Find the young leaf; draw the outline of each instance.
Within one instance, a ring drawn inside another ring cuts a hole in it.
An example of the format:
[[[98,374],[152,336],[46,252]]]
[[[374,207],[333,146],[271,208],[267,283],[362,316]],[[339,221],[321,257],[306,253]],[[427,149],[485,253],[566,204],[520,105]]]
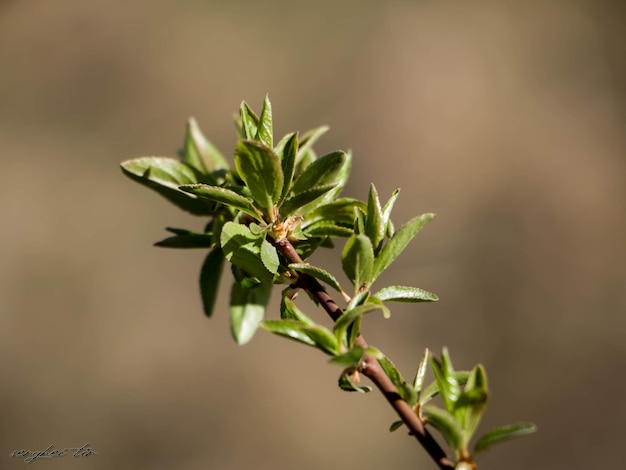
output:
[[[365,214],[367,208],[366,204],[356,199],[348,198],[342,198],[317,207],[307,214],[303,223],[303,229],[313,224],[331,221],[335,224],[344,226],[353,227],[354,219],[354,212],[356,207]]]
[[[268,271],[274,274],[278,273],[278,268],[280,264],[279,258],[275,247],[269,242],[263,237],[260,253],[262,263]]]
[[[375,294],[376,297],[382,301],[416,302],[424,302],[437,301],[438,297],[434,294],[418,288],[402,286],[389,286],[382,289]]]
[[[124,174],[133,180],[155,191],[180,208],[195,215],[212,215],[213,211],[207,203],[192,195],[179,190],[179,186],[187,184],[194,184],[198,182],[200,176],[195,169],[177,160],[163,157],[143,157],[121,162],[121,168]]]
[[[429,221],[434,217],[434,214],[427,213],[412,219],[398,231],[394,235],[385,245],[377,257],[374,264],[374,273],[372,282],[396,259],[409,243],[424,226]]]
[[[435,380],[446,409],[447,410],[452,413],[454,410],[455,403],[460,393],[460,387],[454,376],[454,374],[450,373],[450,364],[446,361],[441,362],[433,356],[430,362],[433,373],[435,377]]]
[[[494,428],[482,436],[476,443],[474,447],[474,453],[480,452],[486,450],[491,446],[498,443],[507,441],[514,438],[519,437],[535,432],[538,428],[532,423],[522,422]]]
[[[406,382],[402,377],[399,371],[393,363],[388,357],[384,356],[382,358],[378,359],[378,361],[384,371],[391,381],[397,388]]]
[[[335,188],[336,184],[329,184],[315,187],[297,194],[287,199],[282,205],[280,209],[281,216],[285,217],[294,213],[299,209],[317,199],[329,191]]]
[[[181,190],[195,195],[202,199],[206,199],[212,201],[243,211],[255,219],[259,221],[263,220],[261,216],[254,206],[252,200],[249,199],[229,189],[217,186],[213,186],[204,184],[195,184],[191,185],[183,185],[178,188]]]
[[[303,322],[293,319],[285,319],[281,320],[268,320],[260,323],[261,328],[267,331],[305,344],[311,346],[315,346],[315,342],[303,331],[304,326],[306,326]]]
[[[280,311],[282,319],[287,319],[296,320],[306,325],[312,325],[315,323],[299,309],[291,299],[284,295],[284,290],[283,295],[281,302]]]
[[[226,222],[222,228],[220,242],[225,257],[234,265],[242,269],[248,274],[254,276],[263,281],[271,282],[273,276],[264,264],[261,258],[261,249],[264,238],[262,236],[254,235],[247,226],[231,222]]]
[[[366,313],[380,309],[380,306],[372,303],[365,303],[367,304],[360,305],[353,308],[348,307],[344,313],[338,318],[334,325],[333,330],[338,342],[342,343],[346,343],[345,336],[348,329],[351,325],[357,321]],[[350,341],[346,342],[350,344]]]
[[[364,235],[353,235],[348,240],[342,253],[342,266],[344,271],[347,276],[353,283],[356,291],[365,286],[369,286],[371,283],[374,260],[374,255],[372,245],[370,239]]]
[[[427,366],[429,360],[430,352],[428,348],[426,348],[424,354],[416,372],[413,382],[413,387],[418,394],[419,399],[423,387]]]
[[[392,195],[388,201],[385,205],[382,210],[382,214],[385,232],[389,237],[393,236],[393,225],[391,222],[391,213],[396,200],[397,200],[400,190],[401,189],[396,189],[392,194]]]
[[[242,128],[243,138],[253,140],[256,136],[258,131],[258,127],[259,119],[258,117],[245,101],[242,101],[240,108],[240,116]]]
[[[346,159],[346,154],[340,151],[336,151],[326,155],[318,159],[312,163],[298,176],[293,185],[292,192],[297,195],[302,192],[307,191],[318,186],[322,186],[336,183],[335,178],[345,163]]]
[[[314,341],[317,348],[330,355],[336,355],[340,353],[340,347],[334,335],[326,328],[320,325],[312,324],[314,325],[307,325],[303,327],[303,331]]]
[[[365,224],[365,234],[370,238],[375,254],[378,254],[385,234],[385,225],[379,198],[375,185],[371,184],[368,199],[366,223]]]
[[[220,169],[228,169],[228,164],[223,156],[219,151],[203,134],[194,118],[190,118],[187,125],[185,141],[182,157],[183,162],[195,168],[203,174],[209,174]]]
[[[238,142],[235,154],[235,164],[240,176],[250,191],[255,202],[260,208],[269,209],[279,199],[283,184],[283,177],[282,170],[279,159],[272,149],[259,142],[244,140]]]
[[[284,144],[281,142],[275,151],[281,159],[281,164],[284,178],[283,187],[281,191],[280,202],[284,200],[288,194],[292,186],[295,169],[296,156],[298,149],[298,133],[292,133],[287,136]]]
[[[427,405],[422,408],[422,415],[426,418],[426,422],[434,427],[442,434],[446,441],[455,452],[458,452],[462,446],[462,433],[458,424],[452,415],[448,411],[432,405]]]
[[[367,386],[359,386],[353,383],[351,379],[348,371],[344,371],[340,376],[338,383],[339,387],[344,391],[353,392],[357,392],[366,393],[371,391],[371,387]]]
[[[288,267],[298,272],[307,274],[318,279],[327,284],[340,293],[344,292],[336,278],[331,274],[323,269],[306,263],[292,263]]]
[[[349,237],[354,233],[352,229],[345,227],[332,224],[324,223],[318,223],[309,226],[302,232],[308,237],[314,238],[317,237],[341,237],[345,238]]]
[[[230,311],[231,321],[231,331],[234,338],[238,344],[245,344],[252,338],[264,316],[265,310],[270,296],[272,284],[267,282],[251,288],[242,286],[239,282],[234,282],[231,291]]]
[[[224,256],[220,248],[216,248],[207,255],[201,268],[199,282],[202,301],[204,311],[207,317],[211,317],[215,304],[220,281],[224,262]]]
[[[365,356],[365,349],[359,346],[355,346],[347,352],[333,357],[329,361],[329,363],[347,368],[356,368],[360,365],[363,360]]]
[[[470,373],[464,390],[455,404],[455,414],[460,414],[462,419],[463,429],[466,441],[469,442],[479,424],[488,399],[487,379],[485,369],[480,364],[473,368]]]
[[[272,112],[270,100],[268,95],[266,95],[259,120],[257,131],[254,139],[260,141],[270,148],[274,147],[273,146],[273,133]]]

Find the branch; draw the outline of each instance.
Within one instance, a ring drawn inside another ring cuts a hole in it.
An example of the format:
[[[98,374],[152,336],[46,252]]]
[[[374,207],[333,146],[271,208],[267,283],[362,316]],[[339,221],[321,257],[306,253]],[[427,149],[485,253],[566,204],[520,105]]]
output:
[[[376,358],[370,355],[366,355],[361,373],[370,379],[381,392],[408,428],[410,433],[416,438],[440,469],[454,470],[454,464],[447,457],[443,450],[425,427],[410,405],[402,399],[396,388],[382,368]],[[344,312],[314,277],[303,273],[299,273],[298,287],[305,289],[315,298],[335,322]],[[286,237],[273,241],[274,246],[289,263],[304,263]],[[355,341],[357,345],[367,348],[368,344],[360,334]]]

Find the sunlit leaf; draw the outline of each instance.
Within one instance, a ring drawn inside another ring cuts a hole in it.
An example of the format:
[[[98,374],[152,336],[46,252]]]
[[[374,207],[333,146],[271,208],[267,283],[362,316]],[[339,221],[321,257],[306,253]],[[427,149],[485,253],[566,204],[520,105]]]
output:
[[[266,209],[271,208],[273,204],[280,196],[283,184],[283,177],[281,165],[278,157],[272,149],[259,142],[247,140],[243,140],[238,142],[235,154],[235,164],[240,176],[250,191],[255,203],[260,207]]]
[[[427,213],[412,219],[405,225],[395,233],[393,237],[386,243],[377,257],[374,264],[374,272],[372,282],[394,261],[423,227],[429,221],[434,217],[434,214]]]
[[[245,101],[242,101],[240,108],[240,116],[242,128],[243,136],[246,139],[252,140],[256,137],[258,129],[259,118],[258,117]]]
[[[195,169],[175,159],[162,157],[143,157],[126,161],[121,163],[121,168],[124,174],[135,181],[155,191],[180,208],[195,215],[211,215],[213,211],[210,205],[193,195],[180,190],[178,186],[198,183],[201,176]]]
[[[270,148],[274,147],[273,146],[273,130],[272,113],[271,104],[268,96],[266,95],[263,105],[260,117],[258,122],[258,126],[257,131],[254,139],[260,141]]]
[[[381,246],[385,233],[385,225],[379,198],[378,193],[374,185],[371,184],[368,198],[367,213],[365,225],[365,234],[370,238],[375,254],[377,254]]]
[[[292,190],[293,194],[298,194],[316,187],[336,183],[335,178],[346,161],[346,154],[340,151],[336,151],[321,157],[312,163],[298,176],[293,185]]]
[[[347,241],[342,254],[342,266],[346,275],[353,283],[356,290],[371,283],[374,260],[374,255],[372,245],[370,239],[364,235],[353,235]]]
[[[304,206],[314,201],[326,193],[335,188],[336,184],[330,184],[326,185],[318,186],[299,193],[285,200],[280,210],[282,218],[292,214]]]
[[[327,284],[338,292],[340,293],[344,291],[335,277],[327,271],[321,268],[311,265],[308,263],[294,263],[289,265],[289,269],[290,268],[298,272],[307,274],[318,279]]]
[[[180,186],[181,190],[195,195],[202,199],[206,199],[212,201],[243,211],[257,220],[262,221],[262,218],[259,213],[254,207],[252,200],[241,195],[229,189],[221,187],[204,184],[195,184],[193,185],[184,185]]]
[[[234,282],[231,291],[230,309],[231,323],[231,331],[234,338],[238,344],[245,344],[252,338],[264,316],[265,310],[270,296],[272,284],[267,282],[252,288],[244,287],[240,283]]]
[[[438,297],[434,294],[418,288],[403,286],[389,286],[382,289],[375,294],[376,297],[383,301],[415,302],[424,302],[437,301]]]

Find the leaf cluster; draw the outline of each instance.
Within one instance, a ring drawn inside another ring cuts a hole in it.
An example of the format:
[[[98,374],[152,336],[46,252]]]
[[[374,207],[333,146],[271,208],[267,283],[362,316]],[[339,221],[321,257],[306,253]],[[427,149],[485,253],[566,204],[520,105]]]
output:
[[[444,347],[440,359],[436,358],[427,349],[419,365],[411,386],[407,386],[397,371],[387,366],[392,371],[387,374],[393,378],[399,390],[411,389],[403,392],[403,397],[413,408],[418,417],[427,425],[431,425],[440,432],[450,447],[454,450],[457,461],[473,464],[476,453],[487,450],[492,445],[534,432],[537,428],[531,423],[522,422],[494,428],[476,439],[470,453],[470,446],[487,405],[489,394],[486,371],[480,363],[469,371],[458,371],[454,369],[448,350]],[[425,387],[425,379],[428,365],[435,379]],[[403,425],[403,421],[395,421],[390,427],[390,431],[395,431]],[[443,406],[436,405],[430,402],[439,395]]]
[[[372,289],[374,284],[434,216],[428,213],[415,217],[396,230],[390,215],[400,193],[396,189],[383,205],[373,183],[366,202],[340,195],[350,175],[351,153],[337,150],[318,157],[313,146],[329,128],[321,127],[303,133],[291,132],[275,143],[271,102],[267,96],[258,115],[243,101],[236,122],[238,137],[232,165],[205,136],[193,118],[188,121],[183,146],[177,158],[148,156],[125,161],[120,166],[129,178],[153,190],[183,210],[208,219],[202,231],[168,227],[169,236],[155,244],[160,247],[208,250],[200,271],[199,282],[204,311],[207,316],[212,316],[225,264],[229,264],[232,277],[230,293],[230,319],[232,336],[240,345],[248,342],[259,328],[315,348],[330,356],[329,362],[342,367],[338,386],[345,391],[368,392],[370,388],[360,384],[360,374],[367,356],[377,361],[404,401],[408,403],[423,422],[441,432],[461,463],[470,462],[473,455],[493,444],[534,430],[531,425],[523,423],[490,431],[477,440],[471,454],[468,446],[480,421],[488,396],[486,373],[480,364],[470,371],[455,371],[445,348],[440,361],[426,353],[411,384],[406,382],[392,362],[379,350],[359,340],[364,314],[380,310],[386,319],[390,316],[389,302],[431,302],[439,299],[435,294],[416,287],[396,285]],[[335,289],[346,303],[331,328],[313,321],[294,302],[306,279],[313,280],[323,289]],[[306,261],[319,247],[332,248],[338,239],[346,240],[340,256],[342,268],[353,287],[346,291],[331,273]],[[287,286],[282,289],[279,319],[266,319],[266,309],[274,284]],[[424,388],[424,379],[428,364],[435,380]],[[429,403],[434,396],[441,397],[443,408]],[[392,425],[392,431],[403,424],[400,420]],[[294,253],[285,254],[287,245]]]

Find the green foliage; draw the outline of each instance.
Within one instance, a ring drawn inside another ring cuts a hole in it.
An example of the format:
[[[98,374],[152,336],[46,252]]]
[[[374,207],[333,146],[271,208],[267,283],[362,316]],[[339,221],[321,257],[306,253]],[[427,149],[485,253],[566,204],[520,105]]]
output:
[[[459,468],[473,465],[473,455],[495,444],[535,431],[533,424],[520,423],[491,430],[475,441],[472,455],[469,445],[477,430],[489,396],[486,372],[481,364],[468,371],[456,371],[445,347],[439,360],[426,350],[412,382],[407,383],[392,361],[379,350],[368,345],[360,335],[365,314],[380,310],[386,319],[390,316],[389,302],[431,302],[439,300],[435,294],[416,287],[394,285],[383,287],[372,293],[371,288],[384,271],[399,257],[413,239],[435,215],[428,213],[413,218],[396,231],[390,215],[400,193],[397,188],[383,206],[376,188],[372,183],[366,202],[340,195],[348,180],[352,160],[350,152],[336,151],[318,157],[313,146],[329,128],[320,127],[304,133],[293,132],[286,135],[274,146],[272,105],[266,95],[259,116],[243,101],[236,122],[239,136],[232,166],[202,132],[194,119],[189,120],[179,158],[143,157],[122,162],[122,171],[131,179],[153,190],[183,210],[209,218],[202,232],[168,227],[172,235],[154,244],[158,247],[208,249],[200,271],[200,289],[204,313],[210,317],[214,312],[224,264],[231,265],[230,318],[232,335],[239,345],[250,341],[259,327],[269,332],[315,348],[330,356],[329,362],[343,368],[337,384],[344,391],[368,392],[371,388],[360,384],[362,375],[370,373],[365,364],[379,364],[381,373],[422,422],[438,431],[453,451]],[[333,247],[338,239],[346,239],[341,254],[342,269],[353,286],[351,298],[343,289],[336,277],[322,268],[306,261],[318,248]],[[331,330],[311,319],[295,303],[298,290],[304,290],[336,320]],[[281,294],[279,319],[264,319],[273,285],[286,285]],[[328,295],[320,282],[338,292],[347,305],[341,310]],[[393,431],[412,420],[402,415],[389,429]],[[426,386],[425,379],[429,367],[435,380]],[[431,402],[437,397],[441,399],[441,406]]]

